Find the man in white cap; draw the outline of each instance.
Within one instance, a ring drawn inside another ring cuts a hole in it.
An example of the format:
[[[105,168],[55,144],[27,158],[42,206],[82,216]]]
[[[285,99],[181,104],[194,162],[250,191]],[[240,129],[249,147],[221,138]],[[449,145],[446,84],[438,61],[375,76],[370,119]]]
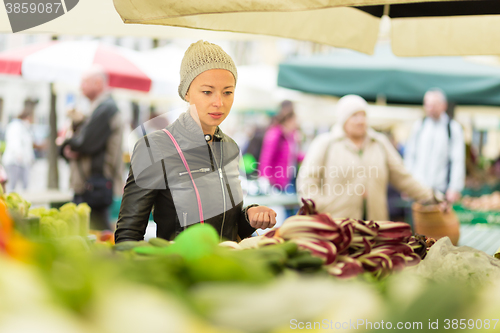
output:
[[[460,125],[446,114],[447,104],[447,97],[441,89],[431,89],[424,95],[424,108],[426,115],[424,119],[415,123],[405,150],[405,165],[414,177],[424,184],[445,193],[448,201],[453,203],[460,199],[460,194],[464,187],[465,177],[465,147],[462,129]]]
[[[368,127],[366,117],[367,103],[362,97],[355,95],[347,95],[340,99],[336,107],[337,121],[331,132],[320,135],[312,142],[298,175],[297,184],[299,194],[304,198],[309,198],[314,200],[319,211],[329,213],[334,217],[370,220],[388,220],[387,187],[390,182],[397,190],[406,193],[415,200],[434,201],[434,194],[431,188],[422,185],[409,174],[404,167],[402,158],[387,138]]]

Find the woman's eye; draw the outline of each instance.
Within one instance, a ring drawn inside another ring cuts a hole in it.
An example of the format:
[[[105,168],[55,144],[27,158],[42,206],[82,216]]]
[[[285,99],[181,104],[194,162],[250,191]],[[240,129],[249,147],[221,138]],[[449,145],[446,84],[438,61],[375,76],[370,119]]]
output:
[[[211,91],[203,91],[203,93],[207,95],[211,94]]]
[[[234,93],[231,91],[227,91],[223,93],[226,95],[230,95]]]

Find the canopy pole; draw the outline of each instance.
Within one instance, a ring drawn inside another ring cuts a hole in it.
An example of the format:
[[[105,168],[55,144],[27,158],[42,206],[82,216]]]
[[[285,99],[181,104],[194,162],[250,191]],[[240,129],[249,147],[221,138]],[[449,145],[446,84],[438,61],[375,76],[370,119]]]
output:
[[[385,16],[389,16],[390,9],[390,5],[389,4],[385,4],[384,6],[383,15]]]
[[[58,148],[56,144],[57,132],[57,120],[56,105],[57,97],[54,90],[55,90],[54,83],[50,83],[50,88],[51,98],[50,105],[49,126],[50,130],[49,139],[49,143],[48,160],[49,164],[48,169],[48,189],[59,189],[58,159]]]
[[[57,132],[57,120],[56,105],[57,97],[55,91],[54,83],[50,83],[50,92],[51,96],[50,103],[49,126],[50,130],[49,136],[48,164],[48,189],[59,189],[58,157],[58,148],[56,144]],[[56,40],[59,38],[53,35],[52,40]]]

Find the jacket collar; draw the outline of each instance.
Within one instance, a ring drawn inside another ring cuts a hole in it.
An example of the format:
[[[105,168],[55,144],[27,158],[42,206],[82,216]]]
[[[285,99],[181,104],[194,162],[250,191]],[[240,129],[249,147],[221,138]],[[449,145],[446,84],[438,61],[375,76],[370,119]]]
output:
[[[335,141],[339,141],[347,138],[346,134],[342,127],[341,127],[336,124],[332,128],[330,132],[331,138]],[[372,141],[376,139],[376,134],[377,132],[370,127],[368,127],[367,130],[367,141]]]
[[[100,104],[109,98],[111,98],[111,94],[110,91],[105,91],[99,95],[95,100],[91,102],[90,107],[91,112],[95,111]]]
[[[425,117],[426,120],[428,120],[428,122],[432,122],[436,124],[443,125],[447,125],[447,124],[449,121],[449,117],[445,112],[441,114],[439,119],[437,120],[434,119],[428,116]]]
[[[218,140],[222,140],[224,136],[224,134],[221,129],[220,129],[218,125],[215,131],[214,135]]]
[[[185,135],[192,138],[193,140],[197,142],[199,141],[204,143],[205,141],[203,132],[200,126],[193,118],[188,110],[179,116],[178,120],[182,128],[186,131]],[[222,141],[225,135],[219,127],[217,127],[213,136],[220,141]]]

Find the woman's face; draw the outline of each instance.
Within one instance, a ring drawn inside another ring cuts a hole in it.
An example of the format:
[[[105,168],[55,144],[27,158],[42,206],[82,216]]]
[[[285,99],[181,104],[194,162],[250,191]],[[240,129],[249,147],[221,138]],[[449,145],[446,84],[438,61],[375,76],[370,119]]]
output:
[[[344,126],[344,131],[348,137],[359,138],[366,136],[367,129],[366,112],[364,111],[358,111],[351,116],[346,122]]]
[[[233,75],[230,71],[222,69],[213,69],[204,72],[197,76],[192,82],[186,95],[186,99],[190,104],[195,106],[203,131],[208,134],[213,132],[217,126],[221,124],[224,119],[229,115],[234,99],[235,79]]]
[[[293,115],[282,124],[283,128],[286,133],[290,133],[298,129],[298,127],[297,120],[295,115]]]

